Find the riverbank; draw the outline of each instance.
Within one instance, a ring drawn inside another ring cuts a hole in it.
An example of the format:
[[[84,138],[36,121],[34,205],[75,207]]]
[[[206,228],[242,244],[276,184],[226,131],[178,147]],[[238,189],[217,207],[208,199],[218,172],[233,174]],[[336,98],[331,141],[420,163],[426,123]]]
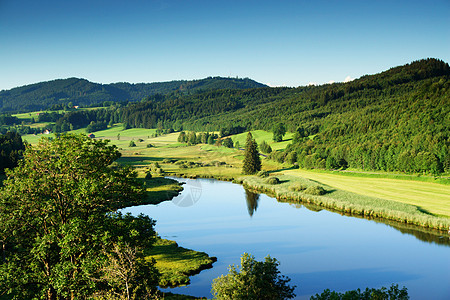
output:
[[[190,276],[197,274],[206,269],[212,268],[213,263],[217,261],[217,257],[210,257],[207,253],[192,250],[181,247],[174,241],[158,238],[156,242],[153,244],[152,248],[146,251],[146,260],[156,259],[156,268],[160,271],[161,275],[159,282],[159,286],[162,288],[183,286],[190,284]]]
[[[354,172],[340,172],[294,169],[290,168],[285,165],[263,158],[263,169],[275,174],[281,174],[294,177],[290,182],[302,181],[311,182],[326,186],[327,190],[334,191],[323,196],[314,197],[289,190],[289,180],[277,187],[273,186],[264,186],[262,190],[269,189],[279,193],[279,200],[297,203],[308,201],[326,209],[354,215],[384,219],[442,231],[447,231],[450,225],[450,196],[447,191],[448,185],[430,177],[399,174],[370,174]],[[121,162],[139,168],[147,168],[156,162],[165,175],[186,178],[212,178],[225,181],[241,180],[242,176],[241,172],[243,155],[241,151],[224,147],[202,144],[189,146],[177,142],[178,133],[147,139],[154,147],[146,148],[142,145],[132,151],[124,148]],[[283,192],[284,187],[287,193]]]
[[[290,175],[276,174],[279,184],[270,184],[268,178],[262,178],[257,176],[248,176],[240,178],[238,182],[242,184],[247,188],[260,192],[267,193],[276,197],[278,201],[294,203],[299,203],[314,204],[329,210],[342,212],[347,214],[377,218],[390,220],[402,223],[411,224],[422,227],[446,232],[450,225],[450,218],[438,217],[424,211],[416,206],[394,201],[357,194],[351,192],[345,191],[304,178]],[[314,187],[321,187],[323,191],[319,191]],[[270,176],[269,178],[275,178],[275,176]]]

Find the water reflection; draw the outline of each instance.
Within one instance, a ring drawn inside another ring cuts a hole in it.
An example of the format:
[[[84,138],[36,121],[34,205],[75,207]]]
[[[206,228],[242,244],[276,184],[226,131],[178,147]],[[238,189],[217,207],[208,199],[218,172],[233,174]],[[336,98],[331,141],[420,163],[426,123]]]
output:
[[[403,234],[413,235],[418,239],[424,242],[450,246],[450,236],[448,233],[436,230],[423,228],[419,226],[412,225],[394,221],[366,216],[364,216],[334,211],[340,214],[357,218],[361,219],[365,219],[373,221],[377,223],[381,223],[391,227],[399,231]],[[308,204],[290,203],[292,207],[299,209],[304,207],[311,211],[318,212],[324,209],[319,206],[312,204]],[[328,210],[333,212],[332,208]]]
[[[248,212],[250,216],[251,218],[256,210],[257,210],[259,198],[260,198],[260,194],[252,192],[252,191],[245,189],[245,194],[247,205]]]

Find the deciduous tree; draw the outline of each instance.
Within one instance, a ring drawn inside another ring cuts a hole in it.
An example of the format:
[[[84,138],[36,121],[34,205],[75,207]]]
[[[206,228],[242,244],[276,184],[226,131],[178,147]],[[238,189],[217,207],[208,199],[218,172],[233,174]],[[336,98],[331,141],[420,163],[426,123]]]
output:
[[[295,286],[288,285],[290,278],[280,275],[280,271],[278,270],[279,262],[274,258],[267,256],[263,262],[256,261],[254,256],[244,253],[241,258],[241,266],[237,267],[233,265],[229,267],[229,274],[221,276],[213,280],[212,291],[215,299],[252,300],[271,300],[290,299],[296,297],[294,292]]]
[[[24,158],[15,169],[7,172],[8,177],[0,191],[0,243],[2,247],[2,261],[0,265],[0,294],[8,293],[19,299],[76,299],[85,298],[98,290],[103,268],[108,259],[104,252],[117,253],[111,245],[140,232],[154,233],[151,222],[139,229],[128,226],[118,226],[118,222],[112,222],[111,213],[121,207],[124,201],[138,203],[144,190],[135,179],[135,173],[129,168],[108,168],[110,164],[121,156],[116,147],[107,145],[107,141],[90,139],[82,135],[63,135],[53,140],[43,138],[35,148],[28,147],[24,154]],[[119,232],[117,228],[124,228]]]

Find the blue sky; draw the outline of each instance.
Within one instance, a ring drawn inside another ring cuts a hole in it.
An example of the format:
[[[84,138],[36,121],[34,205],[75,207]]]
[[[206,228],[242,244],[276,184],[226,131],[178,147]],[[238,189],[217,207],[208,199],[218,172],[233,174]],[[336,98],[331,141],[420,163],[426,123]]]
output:
[[[210,76],[248,77],[260,82],[274,86],[300,86],[313,82],[319,84],[372,74],[422,58],[435,57],[450,63],[450,0],[408,1],[300,1],[280,0],[276,1],[192,0],[179,1],[107,0],[0,0],[0,90],[37,82],[61,78],[78,77],[101,83],[125,81],[134,83],[206,78]]]

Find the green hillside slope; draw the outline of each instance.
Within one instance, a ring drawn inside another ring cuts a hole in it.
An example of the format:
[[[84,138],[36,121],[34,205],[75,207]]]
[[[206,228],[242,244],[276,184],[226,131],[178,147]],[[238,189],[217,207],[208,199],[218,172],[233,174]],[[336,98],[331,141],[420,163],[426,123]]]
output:
[[[12,89],[0,92],[0,110],[4,112],[30,111],[47,109],[55,105],[67,105],[67,104],[88,106],[94,104],[110,101],[118,102],[125,101],[139,101],[143,98],[151,95],[172,93],[185,94],[218,89],[242,89],[262,87],[266,86],[247,78],[243,79],[235,78],[209,77],[204,79],[188,81],[184,80],[165,82],[132,84],[128,83],[101,84],[90,82],[84,79],[75,78],[61,79],[33,84]]]

